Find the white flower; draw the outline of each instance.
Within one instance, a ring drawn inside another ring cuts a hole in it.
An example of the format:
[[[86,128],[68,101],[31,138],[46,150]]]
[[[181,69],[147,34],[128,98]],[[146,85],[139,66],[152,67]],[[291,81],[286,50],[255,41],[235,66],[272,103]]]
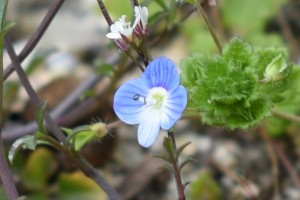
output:
[[[133,31],[133,29],[130,25],[130,22],[126,22],[126,15],[123,15],[120,19],[110,26],[110,33],[106,34],[106,38],[107,37],[111,39],[117,40],[118,39],[122,39],[122,38],[121,34],[125,36],[130,40],[131,40]]]
[[[133,27],[134,30],[140,34],[146,34],[147,32],[148,26],[147,28],[148,22],[148,11],[146,7],[137,6],[136,5],[134,9],[135,11],[135,21]]]

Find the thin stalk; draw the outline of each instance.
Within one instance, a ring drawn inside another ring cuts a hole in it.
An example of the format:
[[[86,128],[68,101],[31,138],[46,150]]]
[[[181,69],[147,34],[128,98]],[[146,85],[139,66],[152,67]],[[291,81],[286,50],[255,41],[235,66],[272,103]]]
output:
[[[131,59],[139,68],[143,73],[145,70],[144,68],[136,59],[131,53],[130,50],[124,51],[125,54],[130,58],[131,58]]]
[[[113,23],[113,22],[104,4],[102,0],[97,0],[97,1],[102,13],[103,13],[103,15],[109,26],[110,27]]]
[[[222,54],[222,48],[221,44],[216,35],[213,29],[213,27],[207,16],[205,12],[202,8],[202,7],[199,3],[199,2],[195,0],[194,2],[194,6],[195,5],[202,16],[206,24],[213,39],[218,49],[220,54]]]
[[[54,139],[46,135],[44,136],[40,136],[39,139],[49,142],[56,149],[64,153],[67,157],[73,161],[76,165],[86,176],[91,178],[93,180],[99,185],[101,185],[101,187],[107,194],[111,200],[120,200],[122,199],[119,195],[105,180],[88,162],[83,159],[80,155],[73,151],[71,151],[67,148]]]
[[[139,2],[136,0],[132,0],[132,5],[135,6],[139,6]]]
[[[275,109],[272,109],[272,111],[273,115],[274,115],[281,118],[295,122],[300,123],[300,117],[293,114],[291,114],[279,111]]]
[[[31,84],[28,79],[26,74],[21,66],[15,51],[8,36],[6,36],[4,41],[6,49],[14,67],[20,80],[22,85],[26,91],[30,99],[34,104],[37,108],[42,102],[34,90]],[[57,138],[61,141],[65,143],[66,139],[64,135],[51,117],[47,111],[45,113],[45,120],[48,127],[52,132],[55,136]]]
[[[61,7],[65,0],[55,0],[53,4],[51,6],[48,11],[37,30],[31,37],[26,44],[24,48],[23,48],[18,56],[18,61],[19,59],[20,63],[29,55],[36,46],[47,29],[57,13]],[[14,70],[13,64],[11,64],[5,69],[3,79],[4,77],[4,81],[7,79]]]
[[[3,43],[1,38],[0,43],[0,174],[2,182],[6,192],[9,199],[12,200],[18,199],[19,196],[15,185],[13,179],[11,172],[9,168],[5,153],[4,147],[2,139],[2,131],[3,115],[2,117],[3,111]]]
[[[10,41],[8,37],[6,37],[5,40],[5,45],[8,53],[11,59],[17,73],[22,84],[33,103],[37,106],[40,105],[41,102],[39,98],[32,87],[28,79],[17,58],[17,56]],[[116,200],[120,199],[116,191],[110,186],[106,183],[106,182],[100,175],[91,165],[86,165],[81,163],[79,164],[76,160],[75,164],[82,170],[84,169],[84,173],[93,180],[109,195],[110,199]],[[46,110],[45,115],[45,120],[48,127],[55,135],[62,142],[67,144],[66,138],[60,130],[58,126],[55,122],[50,116]],[[48,136],[48,139],[52,141],[51,142],[60,144],[59,143],[59,142]],[[83,165],[85,165],[84,167],[83,169]],[[76,156],[80,157],[79,155]],[[71,154],[66,154],[69,155]]]
[[[176,182],[178,195],[178,200],[185,200],[184,185],[183,185],[181,176],[179,162],[177,156],[175,156],[175,158],[172,164],[174,170],[174,174]],[[173,145],[173,154],[176,155],[177,155],[177,148],[176,143],[175,136],[173,131],[168,131],[168,137],[171,138]]]

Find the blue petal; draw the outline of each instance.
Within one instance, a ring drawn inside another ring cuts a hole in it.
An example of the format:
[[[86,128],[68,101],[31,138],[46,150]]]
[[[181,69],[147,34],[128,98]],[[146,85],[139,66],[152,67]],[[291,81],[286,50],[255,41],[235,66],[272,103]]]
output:
[[[187,104],[187,92],[185,88],[181,85],[179,87],[169,94],[170,95],[167,101],[166,107],[165,108],[161,117],[161,128],[167,130],[171,128],[176,122],[176,121],[180,119],[185,108]]]
[[[145,105],[143,102],[135,100],[132,98],[137,94],[146,97],[148,93],[148,89],[146,83],[141,79],[135,79],[125,83],[119,88],[115,94],[114,99],[113,107],[116,114],[121,120],[128,124],[138,124],[140,121],[140,115],[145,109]]]
[[[140,145],[146,148],[150,147],[154,142],[158,135],[160,130],[160,119],[158,116],[154,116],[151,112],[148,112],[148,110],[146,110],[143,115],[141,123],[139,124],[138,131],[138,141]]]
[[[180,80],[179,74],[178,74],[175,63],[166,57],[159,57],[151,62],[148,66],[142,78],[145,79],[149,87],[149,88],[158,87],[162,87],[166,89],[168,91],[170,91],[178,87]]]

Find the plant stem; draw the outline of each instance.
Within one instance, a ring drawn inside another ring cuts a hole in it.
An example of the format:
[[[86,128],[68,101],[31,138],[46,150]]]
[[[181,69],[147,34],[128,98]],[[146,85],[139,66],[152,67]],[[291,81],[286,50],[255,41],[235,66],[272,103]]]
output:
[[[65,0],[55,0],[53,4],[51,6],[48,11],[37,30],[31,37],[28,41],[25,46],[21,51],[18,57],[18,59],[20,62],[21,63],[31,52],[36,46],[52,21],[57,13],[58,11],[61,7]],[[11,64],[5,69],[3,79],[4,77],[4,81],[7,79],[14,70],[14,68],[12,64]]]
[[[295,122],[300,123],[300,117],[293,114],[291,114],[279,111],[275,109],[272,109],[272,111],[273,115],[274,115],[281,118]]]
[[[139,6],[139,4],[137,0],[132,0],[132,5],[135,6]]]
[[[8,199],[13,200],[17,199],[19,196],[15,185],[13,179],[11,172],[9,168],[5,153],[4,147],[2,139],[2,135],[3,111],[3,41],[1,37],[0,42],[0,174],[2,182],[8,197]]]
[[[185,200],[184,185],[182,184],[182,180],[180,170],[178,158],[177,153],[177,148],[176,143],[175,136],[173,131],[168,131],[168,137],[171,138],[173,145],[173,153],[175,156],[175,158],[172,164],[174,170],[174,174],[176,182],[178,195],[178,200]]]
[[[103,15],[108,24],[109,28],[113,23],[113,22],[104,4],[102,0],[97,0],[97,1],[102,13],[103,13]]]
[[[195,5],[202,16],[206,24],[213,39],[218,49],[220,54],[222,54],[222,48],[221,44],[216,35],[213,29],[213,27],[206,14],[205,15],[205,11],[201,8],[203,7],[199,4],[199,2],[195,0],[194,2],[194,6]]]
[[[26,75],[19,62],[16,54],[8,37],[6,37],[5,40],[5,45],[8,53],[11,59],[17,73],[22,84],[35,106],[38,106],[41,102],[38,96],[35,92],[30,83]],[[119,200],[117,192],[110,186],[106,183],[106,182],[100,175],[91,165],[87,165],[86,163],[80,163],[76,160],[74,160],[75,164],[85,173],[85,175],[91,178],[106,192],[110,198],[110,199]],[[60,130],[58,126],[51,117],[46,110],[45,115],[45,120],[48,127],[59,140],[66,144],[68,144],[64,135]],[[54,143],[55,144],[61,144],[49,136],[48,135],[48,140]],[[71,155],[72,154],[66,152],[66,148],[65,147],[60,149],[67,153],[67,155]],[[70,158],[72,158],[76,155],[74,155]],[[77,155],[75,156],[79,157],[81,156]]]
[[[34,90],[28,79],[26,74],[20,64],[17,56],[14,49],[8,36],[6,36],[4,41],[6,49],[8,53],[14,67],[22,84],[22,85],[26,91],[30,99],[34,104],[37,108],[42,102]],[[47,111],[45,113],[45,119],[46,123],[49,128],[55,136],[56,138],[65,143],[66,139],[64,135],[51,117]]]
[[[49,142],[53,147],[67,155],[67,157],[71,159],[82,172],[88,177],[89,177],[97,183],[107,194],[111,200],[120,200],[122,199],[119,195],[105,180],[88,162],[83,159],[80,155],[73,151],[70,151],[69,149],[62,145],[57,141],[49,136],[45,135],[41,136],[40,135],[38,139]]]

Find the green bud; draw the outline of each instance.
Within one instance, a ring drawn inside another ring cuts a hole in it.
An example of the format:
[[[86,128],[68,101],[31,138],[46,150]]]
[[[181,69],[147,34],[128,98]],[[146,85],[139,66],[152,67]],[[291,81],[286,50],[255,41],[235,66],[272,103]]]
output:
[[[108,130],[106,126],[107,125],[101,122],[98,123],[94,124],[90,126],[90,128],[96,138],[101,138],[107,135],[108,134]]]
[[[285,78],[289,73],[289,66],[286,61],[285,57],[281,54],[280,54],[271,60],[271,61],[267,66],[264,73],[264,79],[260,82],[265,83],[272,82],[281,80]]]

